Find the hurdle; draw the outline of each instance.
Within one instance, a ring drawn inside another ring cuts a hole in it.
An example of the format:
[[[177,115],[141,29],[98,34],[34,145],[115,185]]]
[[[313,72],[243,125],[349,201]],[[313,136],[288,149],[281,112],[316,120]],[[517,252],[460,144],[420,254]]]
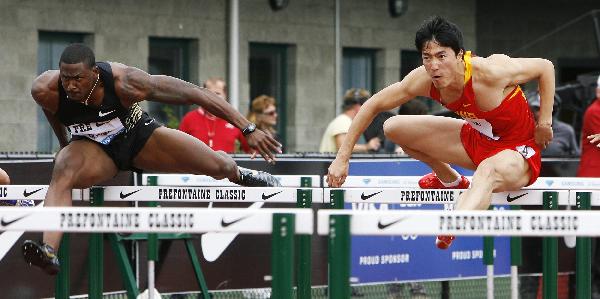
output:
[[[329,284],[330,298],[348,298],[350,294],[349,275],[349,239],[351,234],[358,235],[375,235],[379,236],[408,234],[429,235],[448,234],[462,236],[488,235],[493,236],[509,236],[513,235],[524,236],[591,236],[600,235],[600,230],[597,223],[600,212],[594,211],[455,211],[450,214],[444,211],[360,211],[338,210],[319,210],[317,232],[321,235],[329,235],[330,269],[330,279]],[[544,293],[545,298],[551,298],[556,297],[556,293],[552,294]]]
[[[136,201],[155,202],[157,201],[166,202],[265,202],[286,203],[311,202],[313,196],[321,201],[323,188],[301,188],[279,187],[266,188],[217,187],[190,187],[168,186],[111,186],[103,188],[103,200],[110,201]],[[149,247],[149,259],[158,257],[153,255],[152,250],[156,250]],[[136,296],[137,289],[133,290],[129,286],[128,293]],[[310,276],[310,263],[306,271]],[[149,277],[149,284],[153,281],[153,277]],[[151,269],[149,269],[149,275],[151,275]],[[134,274],[127,274],[128,277]],[[311,254],[309,250],[306,254]],[[310,292],[310,284],[308,287]]]
[[[156,201],[177,202],[263,202],[312,203],[312,195],[321,202],[323,189],[319,188],[251,188],[229,187],[182,187],[136,186],[110,186],[106,187],[94,187],[90,189],[76,189],[72,192],[73,200],[89,201],[92,206],[101,206],[105,201],[150,202]],[[100,298],[98,294],[102,294],[102,267],[103,262],[102,239],[102,234],[91,234],[90,239],[90,257],[96,257],[90,263],[90,298]],[[29,195],[26,199],[41,200],[45,198],[48,185],[9,185],[0,187],[0,200],[22,199],[24,194]],[[69,294],[68,248],[69,238],[65,233],[59,252],[60,261],[63,268],[56,279],[56,298],[68,298]],[[139,293],[131,267],[122,259],[118,259],[127,293],[129,298],[135,298]],[[109,235],[113,249],[117,254],[124,253],[124,247],[118,245],[117,235]],[[307,272],[310,276],[310,263]]]
[[[0,217],[3,221],[0,231],[58,231],[84,233],[127,232],[170,233],[182,232],[191,233],[218,232],[235,232],[249,234],[271,234],[273,238],[272,245],[272,270],[273,274],[272,293],[276,298],[293,298],[293,267],[294,257],[293,238],[295,234],[311,235],[313,231],[313,216],[311,210],[303,209],[267,209],[253,210],[230,208],[201,209],[185,208],[146,208],[48,207],[44,208],[0,207]],[[90,284],[90,298],[102,298],[102,281],[101,276],[93,291]],[[68,294],[63,297],[57,294],[57,298],[68,298]]]
[[[194,187],[221,187],[240,186],[225,179],[217,180],[209,176],[203,175],[159,174],[142,174],[142,185],[151,186]],[[298,298],[311,298],[311,277],[312,243],[311,236],[299,235],[295,237],[298,250],[296,257],[296,282]],[[275,175],[283,187],[301,187],[316,188],[320,187],[320,175]],[[297,208],[311,208],[313,197],[313,190],[309,189],[298,189],[295,202]],[[208,293],[208,289],[198,262],[190,243],[187,247],[193,266],[197,276],[197,280],[203,293]],[[157,258],[155,237],[148,241],[152,246],[149,256],[156,259],[149,259],[149,268],[152,267],[154,262]],[[253,201],[252,207],[256,207],[260,208],[266,202],[271,202],[269,195],[261,195],[262,201]],[[315,197],[322,201],[322,189],[316,189],[318,192]],[[153,277],[148,277],[149,282],[153,282]],[[185,239],[185,236],[179,237]]]
[[[411,187],[399,188],[357,188],[347,187],[339,189],[325,189],[324,197],[329,199],[332,208],[343,208],[343,203],[363,203],[368,202],[410,204],[453,204],[463,190],[451,189],[423,189]],[[572,185],[572,182],[561,184],[563,188],[558,190],[550,191],[533,189],[544,187],[540,185],[530,188],[512,192],[493,193],[491,205],[509,205],[512,209],[519,210],[521,205],[534,205],[544,206],[544,209],[557,209],[559,205],[572,205],[574,198],[566,187]],[[543,271],[544,287],[547,294],[556,293],[558,270],[558,244],[556,238],[544,238],[543,253]],[[522,264],[521,251],[521,239],[516,237],[511,237],[511,298],[518,298],[518,266]],[[483,255],[483,261],[486,266],[487,276],[487,298],[494,298],[494,280],[493,251],[494,245],[492,237],[484,237]],[[417,177],[412,178],[413,180],[402,177],[349,177],[350,186],[360,186],[369,185],[373,182],[378,182],[382,180],[391,185],[410,186],[416,185]],[[557,181],[561,178],[544,178],[546,183]],[[587,248],[586,244],[582,242],[582,247]],[[585,186],[593,184],[591,180]],[[579,253],[584,255],[585,251]]]

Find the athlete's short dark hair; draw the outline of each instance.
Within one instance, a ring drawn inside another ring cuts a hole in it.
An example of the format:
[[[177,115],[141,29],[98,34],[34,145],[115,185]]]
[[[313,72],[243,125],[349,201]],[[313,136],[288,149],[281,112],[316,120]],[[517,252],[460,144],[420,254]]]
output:
[[[95,56],[92,50],[87,46],[83,44],[75,43],[77,44],[72,44],[66,47],[62,53],[60,59],[59,63],[73,64],[82,63],[90,68],[95,67]]]
[[[415,38],[415,45],[418,51],[421,53],[426,42],[434,40],[442,46],[452,48],[456,55],[462,50],[464,51],[462,34],[459,28],[454,24],[438,16],[433,16],[425,21],[417,31]]]

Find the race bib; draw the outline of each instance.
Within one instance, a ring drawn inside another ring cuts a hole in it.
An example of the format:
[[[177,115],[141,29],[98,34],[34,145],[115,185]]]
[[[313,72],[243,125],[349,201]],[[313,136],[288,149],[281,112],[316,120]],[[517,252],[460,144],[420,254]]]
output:
[[[518,152],[526,159],[528,159],[532,157],[536,152],[532,147],[524,145],[520,145],[522,146],[518,146],[514,149]]]
[[[498,140],[500,137],[493,134],[492,126],[489,122],[484,119],[465,118],[465,119],[471,126],[473,128],[482,134],[494,140]]]
[[[100,121],[96,122],[75,124],[67,126],[67,128],[71,135],[85,137],[100,143],[103,144],[108,144],[119,134],[125,130],[124,126],[119,118],[115,118],[107,121]]]

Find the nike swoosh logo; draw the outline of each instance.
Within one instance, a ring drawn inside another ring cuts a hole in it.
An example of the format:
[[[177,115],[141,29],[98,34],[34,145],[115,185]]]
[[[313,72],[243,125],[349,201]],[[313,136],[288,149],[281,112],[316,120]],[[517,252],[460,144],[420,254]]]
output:
[[[378,228],[382,230],[388,227],[398,223],[406,219],[406,217],[404,217],[397,220],[384,224],[382,224],[380,220],[378,223]]]
[[[377,192],[367,195],[364,194],[364,191],[361,195],[361,199],[363,200],[366,200],[384,191],[380,191],[378,192]]]
[[[143,124],[146,125],[146,126],[150,124],[155,120],[153,119],[152,119],[148,121]]]
[[[26,190],[23,191],[23,195],[24,197],[28,197],[35,193],[36,193],[43,189],[44,188],[42,188],[29,192]]]
[[[280,191],[272,194],[266,195],[263,193],[262,195],[262,199],[265,200],[266,200],[274,196],[283,192],[284,191]]]
[[[1,220],[0,221],[0,226],[6,227],[13,223],[18,221],[28,216],[29,215],[25,215],[20,217],[19,217],[9,221],[5,221],[4,218]]]
[[[519,198],[520,198],[528,194],[529,193],[526,193],[513,197],[510,196],[510,193],[508,193],[506,198],[507,202],[512,202]]]
[[[235,239],[239,233],[231,232],[209,232],[201,235],[201,248],[205,259],[210,262],[213,262],[217,260],[231,244]],[[258,209],[264,206],[265,202],[262,202],[255,202],[247,209]]]
[[[106,112],[99,111],[99,117],[103,117],[112,113],[116,111],[114,110],[110,110],[112,111]]]
[[[249,217],[250,216],[244,216],[246,217],[239,218],[235,220],[228,222],[225,221],[225,219],[222,219],[221,224],[222,227],[225,228],[236,223],[241,221]]]
[[[120,193],[120,198],[123,199],[127,198],[128,197],[133,194],[138,192],[142,190],[140,189],[129,193],[123,194],[122,190]]]
[[[466,107],[467,107],[471,105],[470,103],[468,104],[464,104],[461,106]]]

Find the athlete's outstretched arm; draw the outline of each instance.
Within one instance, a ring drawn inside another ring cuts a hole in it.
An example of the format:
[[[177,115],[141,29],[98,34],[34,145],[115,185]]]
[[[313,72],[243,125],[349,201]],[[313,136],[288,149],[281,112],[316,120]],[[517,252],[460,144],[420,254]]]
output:
[[[342,185],[348,173],[348,163],[354,146],[360,136],[378,113],[395,108],[417,96],[427,96],[431,82],[430,78],[427,74],[424,67],[419,67],[411,72],[400,82],[395,83],[385,88],[374,95],[362,105],[359,111],[353,120],[349,130],[344,139],[335,159],[330,166],[328,170],[328,184],[332,187],[338,187]]]
[[[227,102],[226,100],[207,89],[199,87],[193,84],[173,77],[161,75],[151,75],[137,68],[120,65],[116,68],[121,68],[118,80],[116,79],[115,85],[116,91],[121,99],[127,99],[131,104],[144,100],[155,101],[170,104],[196,104],[202,107],[211,113],[226,120],[241,130],[247,126],[250,122]],[[275,157],[274,153],[281,153],[281,144],[267,134],[257,129],[246,137],[250,146],[261,154],[266,161],[271,162],[275,162]]]

